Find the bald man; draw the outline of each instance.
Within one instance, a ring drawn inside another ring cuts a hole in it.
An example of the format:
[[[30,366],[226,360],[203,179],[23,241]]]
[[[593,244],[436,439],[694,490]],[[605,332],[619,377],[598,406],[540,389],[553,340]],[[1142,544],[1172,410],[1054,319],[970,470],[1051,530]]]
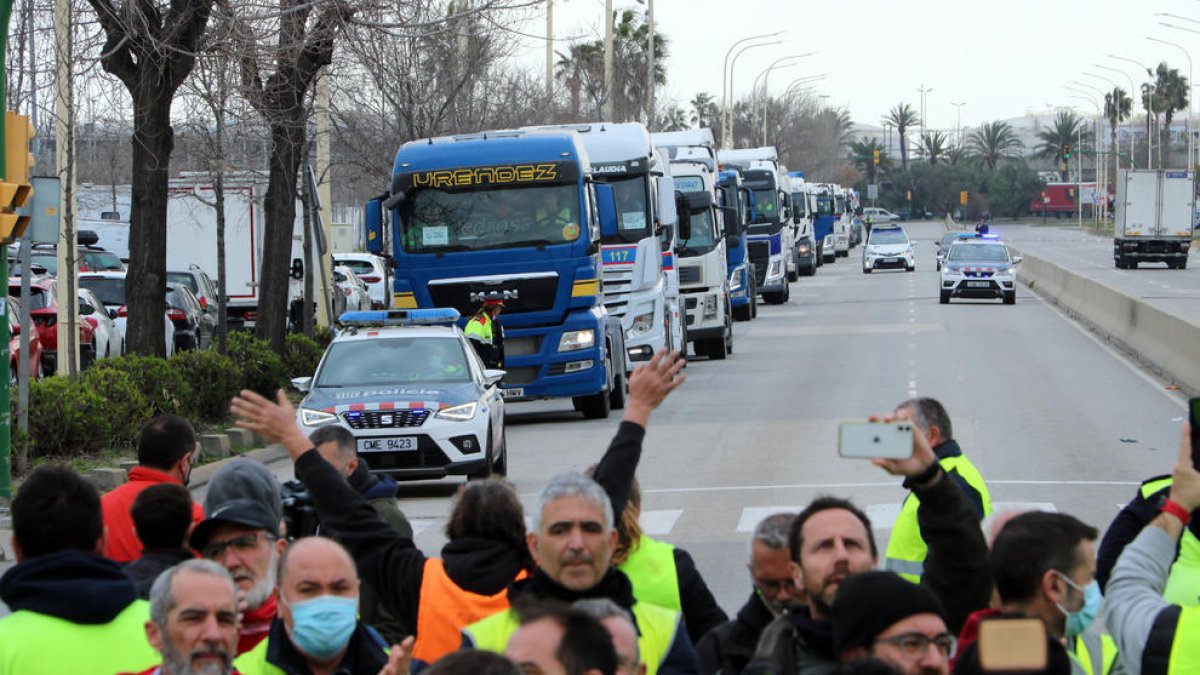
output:
[[[266,640],[236,660],[235,667],[244,675],[257,675],[279,671],[323,673],[339,672],[377,673],[388,664],[387,646],[377,632],[357,619],[360,584],[354,562],[344,548],[333,540],[322,537],[308,537],[294,542],[280,555],[276,579],[279,608]]]

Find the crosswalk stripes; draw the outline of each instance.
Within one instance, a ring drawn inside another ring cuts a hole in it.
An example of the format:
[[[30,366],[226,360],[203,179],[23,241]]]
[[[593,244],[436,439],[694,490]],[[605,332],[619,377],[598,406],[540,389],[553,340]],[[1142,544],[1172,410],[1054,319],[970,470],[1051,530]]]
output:
[[[662,536],[669,535],[682,514],[684,509],[667,509],[663,510],[651,510],[641,511],[639,523],[644,533],[650,536]]]

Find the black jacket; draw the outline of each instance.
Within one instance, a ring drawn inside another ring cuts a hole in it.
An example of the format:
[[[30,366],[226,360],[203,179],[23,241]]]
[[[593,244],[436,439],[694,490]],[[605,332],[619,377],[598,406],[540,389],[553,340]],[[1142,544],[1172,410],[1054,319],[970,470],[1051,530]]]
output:
[[[414,544],[412,538],[400,536],[340,474],[313,449],[302,455],[295,463],[296,476],[308,487],[322,524],[337,533],[337,538],[350,552],[356,562],[361,579],[373,588],[385,608],[405,626],[416,627],[426,557]],[[482,594],[494,594],[504,589],[517,575],[520,570],[532,567],[524,542],[519,548],[491,542],[487,546],[450,542],[443,551],[448,576],[463,589]],[[641,451],[645,429],[636,424],[623,421],[595,472],[595,479],[609,495],[615,513],[621,513],[625,506]]]
[[[921,534],[931,553],[920,582],[937,596],[945,609],[948,631],[958,635],[969,614],[987,606],[991,600],[992,579],[988,561],[988,549],[975,511],[955,480],[945,475],[933,485],[923,488],[904,482],[920,500],[917,516]],[[792,675],[805,672],[831,672],[836,665],[833,652],[831,627],[828,620],[811,618],[806,610],[798,610],[778,619],[765,630],[747,673],[771,673],[775,675]],[[780,651],[788,652],[793,667],[780,666]],[[791,649],[772,649],[777,645],[786,645],[791,642]],[[768,635],[780,638],[769,644]],[[784,623],[791,623],[790,634]]]
[[[719,606],[696,567],[695,562],[687,551],[675,547],[673,551],[681,603],[681,611],[689,636],[693,643],[698,643],[707,632],[728,620],[728,616]]]
[[[82,551],[67,550],[26,559],[8,570],[0,579],[0,598],[11,611],[25,610],[58,618],[77,624],[96,625],[109,623],[137,599],[134,583],[115,562],[95,554]]]
[[[1107,583],[1114,567],[1124,548],[1156,517],[1170,490],[1169,484],[1146,497],[1141,496],[1141,487],[1133,498],[1118,514],[1105,531],[1096,554],[1096,570],[1095,577],[1100,586],[1102,592],[1106,589]],[[1200,509],[1192,513],[1188,527],[1194,536],[1200,537]],[[1159,475],[1143,481],[1143,485],[1166,478],[1171,475]]]
[[[334,675],[376,675],[387,663],[388,656],[387,647],[382,638],[365,624],[359,620],[349,641],[346,652],[334,671]],[[290,675],[311,675],[311,671],[304,656],[292,643],[281,620],[277,617],[272,623],[268,637],[266,661]]]
[[[179,549],[144,549],[141,557],[125,564],[123,568],[124,573],[134,581],[138,597],[142,599],[148,600],[153,583],[161,573],[182,562],[196,557],[190,549],[181,548]]]
[[[706,633],[696,644],[702,675],[739,675],[745,668],[753,655],[762,630],[776,618],[755,590],[733,619],[720,624]]]

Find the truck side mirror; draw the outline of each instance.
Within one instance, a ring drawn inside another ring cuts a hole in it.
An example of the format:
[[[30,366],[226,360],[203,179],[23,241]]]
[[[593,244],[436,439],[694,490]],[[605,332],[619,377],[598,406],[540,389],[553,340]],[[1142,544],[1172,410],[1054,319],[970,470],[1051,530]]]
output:
[[[594,186],[595,196],[600,229],[602,239],[616,238],[618,232],[618,225],[614,191],[611,185],[597,182]]]
[[[366,202],[364,209],[364,221],[365,245],[368,252],[378,255],[384,253],[383,204],[384,197],[380,196]]]
[[[690,222],[691,216],[687,198],[683,193],[674,192],[675,199],[674,208],[676,212],[677,220],[677,233],[680,241],[689,241],[692,235]]]
[[[655,178],[657,189],[657,202],[656,206],[658,221],[665,225],[671,225],[676,223],[678,216],[678,211],[676,207],[676,193],[673,178],[669,176],[660,176]]]
[[[738,222],[737,216],[738,216],[737,210],[733,207],[728,206],[720,207],[720,212],[725,226],[724,229],[725,236],[739,237],[744,230],[744,224]]]

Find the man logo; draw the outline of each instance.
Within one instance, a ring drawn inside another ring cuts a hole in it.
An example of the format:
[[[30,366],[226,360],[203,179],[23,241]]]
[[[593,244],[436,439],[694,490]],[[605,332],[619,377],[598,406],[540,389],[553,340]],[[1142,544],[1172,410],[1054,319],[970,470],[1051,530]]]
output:
[[[481,303],[489,299],[493,300],[498,298],[506,301],[519,299],[519,290],[511,289],[512,290],[494,291],[484,291],[470,292],[469,298],[472,303]]]

